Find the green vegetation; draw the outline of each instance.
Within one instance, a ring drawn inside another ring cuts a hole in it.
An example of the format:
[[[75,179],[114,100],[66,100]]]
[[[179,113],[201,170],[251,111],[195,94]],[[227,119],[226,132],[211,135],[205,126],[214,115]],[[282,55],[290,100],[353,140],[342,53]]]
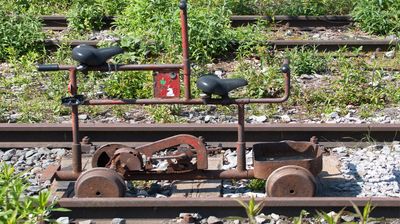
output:
[[[166,1],[158,0],[152,1],[130,0],[128,5],[115,22],[116,28],[116,33],[122,37],[121,46],[125,48],[129,51],[133,61],[166,54],[173,61],[180,60],[175,55],[180,55],[181,47],[179,16],[179,9],[175,1]],[[213,58],[222,56],[228,49],[231,38],[230,20],[229,19],[230,13],[224,6],[214,7],[207,5],[192,6],[196,9],[191,11],[192,5],[189,9],[188,15],[189,19],[189,33],[192,59],[200,62],[209,61]]]
[[[49,221],[49,216],[51,211],[66,211],[65,209],[55,208],[55,201],[49,204],[50,197],[51,195],[49,191],[42,191],[36,196],[28,196],[23,192],[30,186],[26,177],[26,173],[16,173],[12,165],[8,165],[5,163],[0,163],[0,223],[30,223],[34,224]]]
[[[104,83],[106,89],[104,89],[108,96],[115,98],[152,98],[152,76],[151,72],[139,72],[133,71],[135,72],[118,72],[110,74],[106,79]]]
[[[258,214],[259,215],[262,210],[264,206],[264,201],[262,201],[257,204],[255,202],[255,198],[253,197],[251,197],[248,203],[249,204],[247,204],[240,200],[235,200],[245,209],[247,217],[247,220],[249,224],[256,224],[257,222],[255,218]],[[241,220],[244,218],[238,217],[229,217],[229,219],[237,219]]]
[[[22,16],[17,14],[9,14],[8,11],[4,10],[0,8],[0,61],[3,61],[9,57],[16,58],[31,51],[43,50],[43,46],[44,34],[42,31],[42,26],[40,21],[37,16],[30,15],[26,15]]]
[[[72,1],[70,0],[16,0],[12,1],[4,0],[0,0],[0,7],[4,9],[5,11],[23,15],[45,15],[58,14],[62,14],[66,12],[70,6]]]
[[[291,71],[293,75],[312,74],[326,72],[328,69],[327,61],[328,59],[320,55],[315,48],[311,49],[306,47],[302,47],[298,48],[291,49],[286,51],[287,56],[286,57],[290,59],[290,63]]]
[[[245,186],[248,188],[253,191],[264,191],[265,187],[265,182],[267,181],[260,179],[251,179],[249,183]]]
[[[88,0],[90,1],[82,0],[75,0],[74,2],[67,12],[68,25],[72,30],[77,31],[81,33],[88,32],[95,30],[100,30],[105,24],[102,18],[106,16],[118,15],[120,11],[125,7],[128,2],[123,0],[110,1],[104,0]]]
[[[371,212],[376,208],[372,205],[371,200],[367,202],[367,203],[364,207],[363,212],[361,212],[357,205],[356,205],[352,202],[351,202],[353,207],[356,212],[356,214],[360,220],[360,224],[364,224],[369,223],[370,219],[371,220],[370,216]]]
[[[348,14],[351,10],[353,5],[353,1],[347,0],[278,0],[261,0],[263,1],[255,0],[214,0],[214,2],[221,4],[225,3],[232,12],[237,15],[251,15],[255,14],[260,15],[327,15],[339,15]]]
[[[334,224],[339,223],[340,220],[345,208],[344,208],[338,212],[334,215],[330,215],[327,213],[323,211],[316,211],[319,217],[324,220],[327,224]]]
[[[384,0],[386,1],[378,0],[360,0],[356,2],[354,9],[351,13],[354,19],[364,31],[375,34],[384,35],[393,34],[400,35],[400,25],[398,21],[400,17],[400,1],[396,0]]]
[[[104,24],[103,20],[102,20],[104,16],[103,11],[98,5],[94,4],[94,1],[83,1],[81,2],[76,2],[71,8],[68,12],[67,16],[68,22],[68,26],[75,31],[82,32],[87,31],[100,30]]]

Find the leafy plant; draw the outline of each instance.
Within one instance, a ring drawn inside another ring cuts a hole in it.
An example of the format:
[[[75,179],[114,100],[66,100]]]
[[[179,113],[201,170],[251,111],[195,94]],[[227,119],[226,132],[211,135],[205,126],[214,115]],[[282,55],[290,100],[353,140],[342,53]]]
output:
[[[68,26],[72,29],[79,32],[98,30],[104,25],[103,18],[105,16],[103,10],[96,4],[94,0],[88,1],[79,0],[75,2],[70,9],[67,14]]]
[[[0,163],[0,223],[38,223],[46,221],[49,221],[49,216],[51,211],[68,211],[65,209],[59,208],[55,208],[55,201],[48,203],[51,196],[50,191],[42,191],[36,196],[28,196],[23,192],[30,186],[26,178],[26,174],[22,172],[18,174],[15,173],[14,167],[5,163]]]
[[[57,14],[57,13],[61,14],[66,11],[68,7],[70,7],[72,0],[16,0],[12,1],[0,0],[0,7],[4,8],[7,11],[25,15],[42,15]]]
[[[238,27],[234,31],[234,40],[237,46],[236,53],[239,59],[243,58],[267,56],[269,52],[268,39],[270,39],[269,29],[268,26],[268,22],[262,21],[258,21],[256,24]]]
[[[103,10],[104,15],[110,16],[114,15],[118,15],[127,5],[127,1],[125,0],[115,0],[111,1],[107,0],[95,0],[95,4],[101,9]]]
[[[249,83],[244,90],[246,92],[239,94],[257,98],[274,97],[278,97],[283,91],[283,78],[280,71],[278,65],[274,65],[268,66],[264,63],[261,63],[261,66],[259,66],[243,61],[238,66],[234,75],[234,77],[240,77],[246,79]]]
[[[152,0],[154,1],[129,0],[128,5],[119,17],[115,20],[116,31],[121,37],[121,46],[130,50],[133,60],[142,60],[151,56],[158,56],[164,54],[170,55],[173,58],[180,55],[181,47],[181,38],[179,18],[179,8],[176,1]],[[215,8],[203,3],[192,7],[188,6],[188,16],[190,44],[190,56],[192,60],[199,62],[204,62],[216,57],[221,56],[227,51],[230,44],[231,36],[229,15],[230,17],[230,12],[222,4]]]
[[[265,187],[265,180],[261,179],[253,179],[245,186],[248,188],[252,190],[253,191],[263,191]]]
[[[336,0],[338,1],[330,0],[261,0],[227,0],[227,4],[233,12],[234,14],[239,15],[251,14],[275,16],[273,15],[289,15],[293,16],[306,15],[339,15],[348,14],[351,10],[354,3],[350,0]]]
[[[264,205],[264,201],[260,202],[257,204],[256,205],[255,201],[254,197],[251,197],[248,203],[249,204],[247,204],[240,200],[235,200],[245,209],[248,220],[250,224],[255,224],[257,223],[255,219],[255,218],[262,210]],[[236,218],[241,219],[241,217],[233,217]]]
[[[44,38],[44,34],[42,31],[42,26],[41,22],[38,17],[30,15],[20,15],[9,12],[0,8],[0,61],[3,61],[9,57],[16,58],[30,51],[38,51],[44,48],[43,42]]]
[[[152,95],[152,76],[147,72],[132,71],[134,72],[118,72],[110,74],[109,78],[105,81],[104,85],[104,89],[108,96],[119,98],[150,98]]]
[[[328,69],[327,66],[327,62],[325,58],[318,55],[318,52],[316,48],[311,49],[306,47],[299,47],[301,48],[296,48],[289,50],[286,51],[287,57],[290,58],[290,64],[291,70],[293,75],[312,74],[326,71]]]
[[[400,17],[400,1],[396,0],[360,0],[357,1],[353,10],[351,14],[353,18],[361,28],[365,31],[370,33],[384,35],[393,34],[400,35],[400,24],[397,22]]]
[[[356,212],[357,215],[360,219],[360,224],[364,224],[368,223],[368,222],[370,218],[370,216],[371,212],[375,209],[374,205],[373,207],[370,199],[364,207],[363,212],[361,212],[357,205],[354,204],[354,202],[350,201],[353,207]]]
[[[306,216],[310,214],[305,210],[301,210],[299,217],[295,217],[293,220],[293,223],[296,224],[303,224],[303,218],[308,217]]]
[[[338,212],[338,213],[334,215],[330,215],[327,213],[323,211],[316,211],[317,215],[322,219],[328,224],[335,224],[339,223],[341,216],[343,213],[345,209],[344,207],[343,209]]]
[[[178,121],[178,117],[175,115],[178,115],[180,111],[180,107],[176,105],[154,105],[156,106],[152,106],[146,107],[154,121],[156,121],[158,123],[171,123],[176,122]]]

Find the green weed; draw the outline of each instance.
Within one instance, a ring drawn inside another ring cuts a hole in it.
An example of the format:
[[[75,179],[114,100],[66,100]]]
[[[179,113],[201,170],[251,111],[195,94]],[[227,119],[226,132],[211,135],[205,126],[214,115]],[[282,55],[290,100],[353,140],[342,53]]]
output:
[[[28,15],[21,15],[15,14],[0,8],[0,61],[3,61],[9,58],[16,58],[22,55],[32,51],[37,51],[45,49],[43,43],[44,38],[44,34],[42,31],[42,26],[41,22],[38,17],[27,14]]]
[[[181,107],[178,105],[157,105],[153,106],[150,106],[146,107],[146,110],[149,111],[151,117],[155,122],[160,123],[175,123],[179,121],[178,115],[180,114]]]
[[[400,17],[400,1],[396,0],[360,0],[357,1],[353,10],[351,14],[354,19],[363,30],[370,33],[382,35],[395,34],[397,35],[400,34],[400,25],[398,21]]]
[[[256,216],[259,215],[262,210],[264,205],[264,201],[260,202],[257,204],[256,205],[254,197],[251,197],[248,203],[249,204],[244,203],[243,201],[239,200],[236,199],[237,202],[245,209],[249,224],[255,224],[257,223],[255,219]],[[228,217],[230,218],[239,219],[239,220],[243,218],[239,217]]]
[[[226,0],[227,4],[235,15],[251,15],[255,14],[260,15],[267,15],[271,16],[276,15],[289,15],[293,16],[306,15],[312,16],[321,15],[341,15],[348,14],[351,10],[354,3],[350,0],[336,0],[338,1],[330,0],[265,0],[261,1],[257,0]]]
[[[306,216],[310,214],[305,210],[301,210],[299,217],[296,217],[293,219],[293,223],[296,224],[303,224],[304,222],[303,223],[303,218],[308,217]]]
[[[16,0],[12,1],[0,0],[0,4],[2,8],[9,12],[19,13],[23,15],[43,15],[62,14],[70,7],[72,0]]]
[[[296,48],[285,51],[287,56],[290,60],[290,65],[292,74],[294,75],[311,74],[324,72],[328,70],[327,61],[323,56],[320,56],[316,48],[311,49],[306,47],[299,47],[301,48]]]
[[[67,211],[66,209],[56,208],[55,207],[56,200],[48,204],[51,195],[49,191],[42,191],[36,196],[27,196],[24,192],[29,186],[25,173],[16,174],[13,166],[5,163],[0,163],[0,223],[25,223],[30,224],[41,223],[46,221],[50,221],[49,218],[50,212],[55,211]]]
[[[152,56],[158,56],[164,54],[170,55],[172,60],[176,61],[180,59],[172,57],[180,55],[181,47],[179,16],[179,9],[177,3],[173,1],[165,1],[159,0],[151,1],[129,0],[128,5],[119,17],[115,20],[116,29],[116,33],[121,36],[121,46],[127,49],[131,52],[132,59],[138,60]],[[198,62],[204,62],[216,57],[221,56],[227,51],[231,40],[230,23],[229,17],[230,13],[224,6],[212,7],[205,4],[191,7],[191,4],[188,8],[190,47],[191,59]]]
[[[73,30],[80,32],[98,30],[105,24],[102,19],[105,15],[103,11],[100,6],[96,5],[94,0],[91,1],[79,1],[75,2],[70,9],[67,14],[68,26]]]
[[[355,210],[357,215],[360,219],[360,224],[364,224],[368,223],[370,219],[370,215],[371,213],[375,208],[376,207],[372,206],[371,200],[367,202],[367,203],[364,207],[363,212],[361,212],[357,205],[353,204],[355,203],[351,201],[351,203],[353,206],[354,210]]]
[[[248,62],[242,61],[238,66],[235,72],[234,77],[240,77],[246,79],[249,83],[244,90],[244,94],[240,93],[240,95],[244,95],[249,97],[258,98],[275,97],[279,97],[283,92],[283,78],[280,71],[278,65],[267,66],[263,61],[259,66]]]
[[[135,71],[131,72],[118,72],[110,74],[104,83],[104,89],[108,96],[119,98],[151,98],[152,94],[152,75],[147,72],[140,72]]]
[[[334,215],[330,215],[327,213],[323,211],[316,211],[317,215],[322,219],[328,224],[335,224],[340,223],[341,216],[343,213],[345,209],[344,207],[343,209],[338,212],[338,213]]]
[[[245,186],[248,188],[252,190],[253,191],[263,191],[265,187],[265,180],[259,179],[253,179]]]

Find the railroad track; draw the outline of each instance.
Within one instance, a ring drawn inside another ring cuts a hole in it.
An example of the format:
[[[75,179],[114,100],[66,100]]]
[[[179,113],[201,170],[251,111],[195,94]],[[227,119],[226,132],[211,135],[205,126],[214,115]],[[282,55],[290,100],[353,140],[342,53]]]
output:
[[[200,213],[203,217],[212,216],[222,217],[235,216],[245,217],[245,210],[238,202],[231,198],[214,197],[202,198],[186,198],[182,197],[168,198],[76,198],[69,197],[74,184],[66,182],[67,186],[61,189],[65,190],[64,195],[58,202],[58,206],[70,209],[70,212],[53,213],[53,217],[67,216],[72,219],[109,219],[120,217],[131,219],[169,219],[177,217],[181,212],[194,213]],[[307,140],[313,135],[318,136],[322,143],[339,144],[347,143],[355,144],[359,141],[367,139],[373,139],[380,142],[393,141],[400,141],[400,136],[397,135],[400,125],[361,124],[263,124],[261,125],[246,125],[246,141],[250,147],[254,142],[279,141],[284,139],[297,140]],[[152,142],[176,134],[185,133],[197,136],[203,136],[208,143],[216,145],[220,143],[233,147],[237,139],[236,126],[232,125],[210,124],[192,124],[180,125],[176,124],[154,125],[104,124],[81,124],[82,136],[89,135],[95,145],[108,142],[120,142],[132,146],[146,142]],[[317,210],[327,212],[340,210],[345,207],[350,211],[352,207],[351,201],[362,208],[370,200],[376,208],[371,215],[375,217],[400,218],[400,198],[381,198],[377,197],[369,198],[341,197],[314,197],[312,198],[272,198],[256,199],[259,201],[264,200],[264,208],[262,212],[266,214],[274,213],[291,217],[300,215],[301,210],[306,210],[312,214]],[[1,124],[0,129],[0,147],[27,147],[40,146],[69,147],[71,139],[71,129],[68,124]]]
[[[344,26],[351,25],[353,22],[351,17],[347,15],[338,15],[316,16],[266,16],[244,15],[235,15],[231,17],[231,23],[234,27],[258,22],[259,21],[265,21],[272,22],[276,24],[283,24],[292,27],[317,27],[321,26],[326,27],[331,27]],[[67,28],[68,24],[67,18],[65,16],[55,15],[51,15],[49,16],[41,16],[44,25],[44,29],[49,30],[63,30]],[[104,29],[110,28],[111,25],[114,20],[114,17],[103,17]]]
[[[400,44],[400,40],[382,39],[384,40],[275,40],[267,41],[267,45],[268,45],[275,49],[282,49],[299,47],[306,46],[310,47],[314,47],[318,50],[323,51],[335,51],[340,49],[346,47],[350,50],[353,49],[359,49],[361,46],[363,51],[376,51],[377,49],[385,51],[390,49]],[[45,47],[50,50],[54,50],[59,47],[62,43],[66,43],[73,47],[83,44],[94,46],[98,45],[100,41],[94,40],[73,40],[66,42],[61,42],[57,40],[47,39],[45,42]]]
[[[252,125],[248,124],[245,128],[246,132],[245,138],[248,146],[256,142],[263,142],[287,140],[304,141],[308,141],[312,136],[316,136],[320,142],[327,146],[363,144],[362,143],[370,144],[369,141],[382,142],[400,141],[400,124],[262,124]],[[227,147],[235,147],[237,139],[237,128],[235,124],[128,124],[123,123],[119,124],[81,124],[81,137],[88,136],[93,144],[98,145],[110,142],[120,142],[130,146],[136,146],[145,143],[151,142],[178,134],[186,133],[196,136],[203,136],[206,142],[212,145],[216,145],[220,144]],[[0,148],[47,147],[70,147],[72,139],[72,134],[70,124],[0,124]]]
[[[350,16],[294,16],[250,16],[237,15],[231,17],[231,22],[234,27],[250,24],[259,21],[266,21],[273,22],[276,24],[283,24],[290,27],[302,27],[303,29],[307,29],[311,27],[334,27],[351,25],[353,22]],[[396,40],[325,40],[321,41],[315,40],[272,40],[267,42],[267,45],[269,45],[275,49],[283,49],[304,46],[310,46],[322,51],[334,51],[346,47],[350,49],[357,49],[361,47],[364,51],[387,50],[398,45],[400,41]],[[68,22],[65,16],[41,16],[44,24],[44,29],[51,30],[63,30],[67,28]],[[72,40],[67,42],[72,48],[80,44],[85,44],[95,46],[100,42],[95,40],[91,41],[77,40]],[[50,50],[54,50],[63,43],[57,40],[46,39],[45,44],[46,48]],[[113,17],[104,17],[103,20],[105,25],[102,29],[106,29],[110,28],[114,19]]]
[[[133,219],[171,219],[179,216],[180,213],[198,213],[205,217],[211,216],[222,217],[237,216],[246,217],[245,209],[234,199],[224,198],[166,198],[162,199],[148,198],[114,198],[110,199],[104,198],[61,198],[58,203],[59,206],[70,209],[71,212],[53,213],[54,217],[67,216],[74,219],[109,219],[117,217],[121,217]],[[352,211],[352,202],[361,208],[371,200],[372,204],[376,207],[371,214],[371,217],[400,218],[400,198],[365,198],[343,197],[324,197],[302,198],[267,198],[262,199],[256,199],[257,203],[263,201],[264,205],[262,212],[266,214],[274,213],[291,217],[297,217],[303,209],[314,215],[316,210],[328,212],[333,211],[337,212],[346,206],[347,211]],[[242,199],[246,204],[248,199]]]

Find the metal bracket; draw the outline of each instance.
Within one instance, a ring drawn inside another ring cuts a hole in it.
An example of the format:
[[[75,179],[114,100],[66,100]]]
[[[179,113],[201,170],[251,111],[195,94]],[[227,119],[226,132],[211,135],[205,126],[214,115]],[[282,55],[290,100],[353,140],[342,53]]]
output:
[[[61,100],[63,105],[66,106],[73,106],[82,105],[84,103],[85,97],[82,95],[74,95],[76,96],[66,97],[62,98]]]

